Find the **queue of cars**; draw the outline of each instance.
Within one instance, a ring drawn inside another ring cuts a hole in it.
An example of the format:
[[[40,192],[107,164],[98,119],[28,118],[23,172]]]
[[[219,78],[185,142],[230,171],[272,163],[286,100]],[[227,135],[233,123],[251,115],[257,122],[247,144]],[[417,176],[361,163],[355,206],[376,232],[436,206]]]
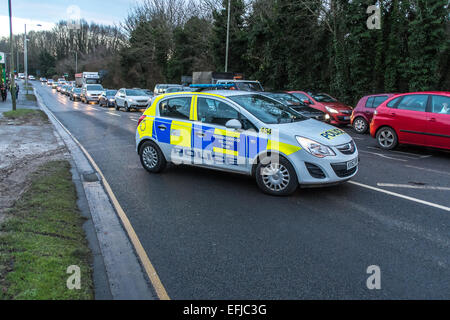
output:
[[[137,88],[105,89],[99,84],[87,84],[80,88],[64,80],[56,82],[56,89],[74,101],[79,100],[86,103],[95,102],[104,107],[113,107],[117,110],[146,109],[139,120],[136,132],[136,148],[143,167],[151,173],[160,172],[168,162],[180,163],[245,174],[253,176],[262,191],[274,195],[289,195],[300,186],[311,186],[335,184],[348,180],[357,174],[359,162],[357,146],[351,137],[339,127],[351,124],[357,133],[362,134],[370,130],[371,136],[375,138],[382,149],[393,149],[400,143],[413,144],[450,149],[450,92],[425,92],[402,94],[391,93],[370,95],[362,98],[354,109],[325,93],[306,91],[266,92],[262,90],[238,90],[235,84],[195,85],[188,87],[177,85],[157,85],[153,92]]]

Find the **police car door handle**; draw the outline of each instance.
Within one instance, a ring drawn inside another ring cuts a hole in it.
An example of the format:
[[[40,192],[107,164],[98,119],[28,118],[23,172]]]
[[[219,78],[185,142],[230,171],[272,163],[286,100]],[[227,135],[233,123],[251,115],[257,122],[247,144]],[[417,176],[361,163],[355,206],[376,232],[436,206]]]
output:
[[[196,135],[197,137],[202,138],[206,135],[205,134],[201,132],[197,132]]]
[[[158,128],[163,131],[167,129],[168,128],[164,125],[159,125]]]

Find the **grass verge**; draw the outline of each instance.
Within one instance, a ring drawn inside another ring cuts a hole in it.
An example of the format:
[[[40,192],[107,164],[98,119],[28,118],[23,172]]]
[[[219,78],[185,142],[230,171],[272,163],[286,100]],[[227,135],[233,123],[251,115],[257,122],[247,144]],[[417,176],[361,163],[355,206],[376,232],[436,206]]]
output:
[[[18,109],[14,111],[8,111],[3,113],[3,116],[8,119],[19,120],[26,120],[33,119],[37,118],[44,121],[48,121],[48,117],[47,116],[44,112],[40,110],[30,109]]]
[[[26,94],[26,99],[30,101],[37,101],[37,100],[34,94]]]
[[[93,299],[92,271],[90,266],[91,256],[82,226],[84,219],[79,213],[76,203],[77,196],[70,171],[70,164],[66,161],[52,161],[43,166],[36,172],[32,174],[31,185],[8,213],[9,218],[0,228],[0,299]],[[71,274],[67,274],[67,268],[72,265],[79,266],[81,271],[81,289],[68,290],[67,281]]]

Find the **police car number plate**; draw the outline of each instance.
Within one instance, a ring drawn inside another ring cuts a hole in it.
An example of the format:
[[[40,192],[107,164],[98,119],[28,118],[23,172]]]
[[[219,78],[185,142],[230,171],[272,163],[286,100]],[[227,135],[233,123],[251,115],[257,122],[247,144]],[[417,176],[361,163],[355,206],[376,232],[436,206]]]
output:
[[[356,158],[347,162],[347,170],[351,170],[352,169],[358,165],[358,158]]]

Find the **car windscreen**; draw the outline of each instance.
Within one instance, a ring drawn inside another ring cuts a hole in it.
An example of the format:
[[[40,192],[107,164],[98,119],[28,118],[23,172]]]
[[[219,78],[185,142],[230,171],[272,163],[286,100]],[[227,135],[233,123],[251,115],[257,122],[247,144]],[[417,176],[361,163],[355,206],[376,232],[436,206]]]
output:
[[[275,99],[288,104],[291,105],[302,105],[302,103],[300,100],[293,96],[289,94],[285,93],[273,93],[269,94],[269,96]]]
[[[80,88],[76,88],[72,90],[74,91],[72,92],[77,93],[81,93],[81,89]]]
[[[107,90],[106,92],[106,96],[115,96],[117,92],[117,90]]]
[[[321,94],[311,94],[311,95],[316,101],[321,102],[337,102],[337,100],[326,94],[319,93]]]
[[[302,121],[308,119],[299,113],[293,110],[281,103],[275,100],[260,94],[250,94],[248,95],[239,95],[228,97],[230,99],[238,104],[249,112],[261,121],[268,124],[275,124],[295,122]]]
[[[143,91],[134,89],[127,89],[126,91],[126,95],[129,96],[144,96],[146,95]]]
[[[259,83],[255,82],[236,82],[234,83],[238,90],[247,91],[256,91],[261,92],[263,91],[262,87]]]
[[[88,91],[99,91],[103,90],[103,87],[100,85],[87,85],[86,88]]]

